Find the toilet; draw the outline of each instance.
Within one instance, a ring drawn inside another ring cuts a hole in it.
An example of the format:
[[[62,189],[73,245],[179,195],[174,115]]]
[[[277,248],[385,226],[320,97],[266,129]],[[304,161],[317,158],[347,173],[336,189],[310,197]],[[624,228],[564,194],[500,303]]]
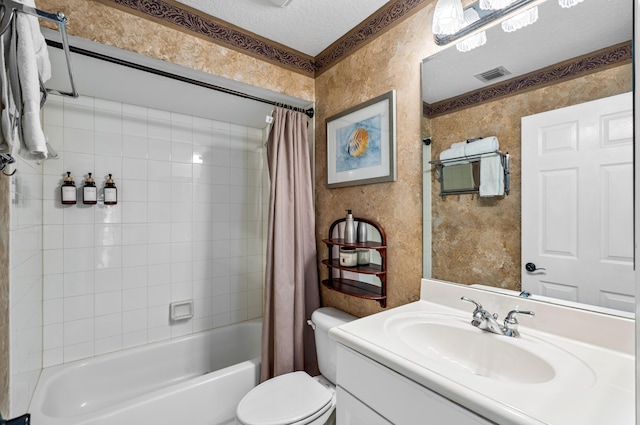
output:
[[[335,414],[336,396],[335,392],[337,343],[329,338],[328,331],[333,327],[342,325],[357,318],[333,307],[323,307],[314,311],[309,323],[314,330],[318,364],[321,375],[313,378],[304,372],[293,372],[275,377],[264,382],[252,389],[239,403],[236,410],[236,425],[331,425],[335,423]]]

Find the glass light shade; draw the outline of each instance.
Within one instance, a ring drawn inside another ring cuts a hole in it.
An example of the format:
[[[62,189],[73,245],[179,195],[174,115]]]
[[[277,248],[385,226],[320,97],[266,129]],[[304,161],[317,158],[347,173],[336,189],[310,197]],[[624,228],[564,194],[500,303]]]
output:
[[[480,9],[485,10],[497,10],[502,9],[506,7],[515,1],[516,0],[480,0],[479,5]]]
[[[519,29],[532,24],[536,22],[538,18],[538,7],[536,6],[532,8],[518,14],[502,22],[502,29],[506,32],[513,32]]]
[[[467,52],[475,48],[486,44],[487,39],[486,35],[486,31],[482,31],[455,44],[458,51],[463,52]],[[473,23],[480,19],[480,18],[476,10],[472,8],[469,8],[464,11],[465,24],[463,28]]]
[[[434,34],[447,35],[456,33],[464,24],[464,13],[461,0],[438,0],[438,1],[435,7],[433,18],[432,31]]]
[[[583,1],[584,0],[558,0],[559,4],[562,8],[569,8],[574,6]]]

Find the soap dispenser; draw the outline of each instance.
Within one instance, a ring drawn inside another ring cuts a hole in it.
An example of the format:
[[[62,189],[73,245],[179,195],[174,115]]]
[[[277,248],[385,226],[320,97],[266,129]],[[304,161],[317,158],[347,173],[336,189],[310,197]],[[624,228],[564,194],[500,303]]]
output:
[[[70,175],[71,173],[67,171],[67,175],[64,179],[63,185],[61,187],[61,200],[62,204],[69,205],[76,204],[77,194],[75,183],[73,179]]]
[[[109,174],[109,178],[107,180],[103,191],[104,193],[104,205],[117,205],[117,188],[113,179],[112,178],[112,174]]]
[[[344,234],[343,238],[345,243],[352,244],[356,242],[356,232],[354,220],[351,209],[350,208],[347,212],[346,220],[345,221]]]
[[[88,173],[87,179],[85,179],[85,183],[83,189],[83,204],[97,204],[97,188],[94,180],[92,177],[92,173]]]

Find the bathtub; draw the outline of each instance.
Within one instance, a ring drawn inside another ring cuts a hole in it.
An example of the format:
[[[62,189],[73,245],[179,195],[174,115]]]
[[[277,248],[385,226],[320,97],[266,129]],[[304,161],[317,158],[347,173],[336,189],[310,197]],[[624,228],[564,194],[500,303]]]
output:
[[[30,408],[32,425],[121,425],[126,424],[163,425],[187,424],[194,425],[225,425],[234,423],[235,409],[242,397],[259,383],[261,321],[255,320],[227,326],[166,341],[99,356],[89,359],[43,369]]]

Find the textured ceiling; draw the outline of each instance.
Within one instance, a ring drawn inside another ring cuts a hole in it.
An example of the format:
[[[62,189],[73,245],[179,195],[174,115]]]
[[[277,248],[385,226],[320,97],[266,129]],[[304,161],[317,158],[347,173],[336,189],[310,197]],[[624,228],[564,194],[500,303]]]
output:
[[[334,42],[354,28],[388,2],[388,0],[293,0],[285,7],[279,7],[270,0],[177,0],[180,3],[222,20],[267,39],[278,43],[310,56],[315,57]]]

